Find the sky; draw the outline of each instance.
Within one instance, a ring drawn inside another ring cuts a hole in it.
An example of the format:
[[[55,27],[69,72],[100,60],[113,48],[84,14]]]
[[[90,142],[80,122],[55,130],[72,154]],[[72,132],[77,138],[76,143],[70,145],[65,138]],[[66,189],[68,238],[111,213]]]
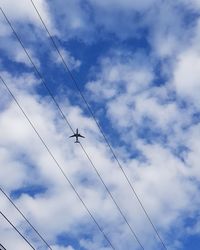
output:
[[[122,167],[163,242],[166,248],[172,250],[195,250],[200,249],[200,130],[200,83],[199,79],[200,65],[200,0],[100,0],[33,0],[73,77],[78,85],[79,93],[41,22],[30,0],[0,0],[0,6],[6,15],[39,73],[39,76],[0,10],[0,75],[55,158],[55,162],[2,82],[0,80],[0,187],[9,197],[54,250],[134,250],[145,249],[150,250],[165,249],[139,203],[118,164]],[[43,250],[49,249],[0,191],[0,210],[36,249]],[[0,243],[7,249],[24,250],[32,249],[0,214]],[[103,235],[58,167],[59,165],[104,233]],[[70,127],[75,131],[77,127],[84,137],[79,144],[75,144]],[[92,116],[91,110],[113,150],[116,160]],[[67,120],[67,124],[45,87],[44,82],[52,94]],[[140,245],[131,232],[130,227],[138,238]],[[104,235],[112,242],[113,249],[109,244]],[[90,162],[83,150],[89,155]],[[107,191],[101,180],[106,184]],[[117,209],[116,203],[122,213]],[[124,219],[128,221],[130,228]]]

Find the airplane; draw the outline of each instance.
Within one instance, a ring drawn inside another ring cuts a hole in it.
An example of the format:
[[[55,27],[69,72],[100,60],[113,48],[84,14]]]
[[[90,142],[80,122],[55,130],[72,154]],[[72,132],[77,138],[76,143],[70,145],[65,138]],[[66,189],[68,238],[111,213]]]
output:
[[[75,132],[74,135],[73,135],[68,138],[75,137],[76,137],[76,139],[75,143],[80,143],[78,139],[78,137],[85,138],[85,137],[80,134],[78,130],[78,127],[76,130],[76,134]]]

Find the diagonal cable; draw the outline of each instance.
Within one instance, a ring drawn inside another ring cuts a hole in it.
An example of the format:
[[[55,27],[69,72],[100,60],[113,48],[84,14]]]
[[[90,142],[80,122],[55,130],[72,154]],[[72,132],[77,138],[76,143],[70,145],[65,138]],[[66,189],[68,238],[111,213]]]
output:
[[[44,243],[49,249],[53,250],[43,237],[41,235],[38,231],[25,216],[21,211],[15,204],[5,191],[0,187],[0,190],[7,199],[15,208],[21,215],[28,224],[34,231]]]
[[[74,131],[68,120],[60,107],[58,103],[54,97],[51,91],[48,87],[42,75],[38,69],[36,65],[33,61],[30,55],[25,47],[22,42],[20,38],[4,12],[0,6],[0,9],[4,16],[7,22],[11,28],[15,36],[21,45],[24,51],[28,57],[35,71],[39,77],[42,81],[43,84],[47,90],[50,96],[52,97],[53,101],[57,107],[62,117],[66,122],[73,133],[74,133]],[[133,228],[128,221],[128,220],[122,211],[120,207],[116,201],[114,197],[110,191],[108,187],[105,183],[103,179],[99,173],[97,169],[82,144],[80,144],[81,147],[83,151],[90,163],[100,180],[104,187],[108,193],[108,194],[114,203],[120,214],[123,218],[125,222],[129,228],[131,232],[131,233],[134,237],[134,238],[138,243],[143,250],[144,248],[141,243]]]
[[[103,235],[108,244],[110,245],[113,250],[115,250],[115,249],[111,242],[106,235],[98,223],[95,218],[90,211],[86,204],[83,200],[80,195],[77,191],[75,187],[65,173],[63,169],[54,156],[50,149],[37,130],[32,122],[23,109],[14,95],[0,74],[0,78],[3,84],[4,85],[16,104],[22,112],[24,116],[34,131],[41,142],[44,146],[51,157],[64,177],[75,193],[78,199],[79,199],[83,206],[86,210],[100,231]]]
[[[2,250],[6,250],[5,247],[2,246],[2,244],[0,244],[0,249]]]
[[[118,158],[105,133],[104,132],[93,111],[85,97],[79,85],[71,71],[68,66],[54,39],[49,30],[42,17],[35,4],[33,0],[30,0],[37,14],[47,33],[54,47],[61,59],[65,69],[70,76],[76,88],[84,102],[88,110],[95,122],[97,126],[112,154],[124,176],[132,191],[139,203],[142,209],[153,229],[161,243],[163,247],[163,248],[167,250],[167,246],[166,245],[162,239],[158,231],[149,215],[142,202],[129,178]]]
[[[32,245],[20,232],[8,218],[0,211],[0,213],[2,216],[13,228],[24,240],[24,242],[25,240],[27,244],[34,250],[36,250]]]

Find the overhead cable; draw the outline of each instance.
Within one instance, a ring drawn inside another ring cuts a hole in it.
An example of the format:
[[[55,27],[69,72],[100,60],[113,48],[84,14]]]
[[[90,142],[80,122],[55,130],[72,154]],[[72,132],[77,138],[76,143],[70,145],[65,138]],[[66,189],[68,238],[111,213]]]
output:
[[[21,215],[23,218],[34,231],[44,243],[49,249],[53,250],[47,242],[41,235],[38,231],[25,216],[22,212],[12,200],[0,186],[0,190],[7,199],[15,208]]]
[[[63,56],[46,24],[40,13],[33,0],[30,0],[37,14],[47,33],[53,45],[59,56],[60,57],[65,69],[70,76],[76,88],[84,102],[88,110],[95,122],[98,128],[104,139],[119,167],[124,176],[134,195],[138,201],[143,211],[152,227],[163,247],[167,250],[167,246],[166,245],[162,239],[157,229],[144,206],[142,202],[128,176],[118,158],[106,135],[103,130],[94,113],[91,107],[85,97],[77,81],[68,66]],[[61,45],[60,41],[58,40],[59,44]]]
[[[33,246],[22,234],[21,232],[20,234],[20,232],[8,218],[0,211],[0,213],[2,216],[13,228],[24,240],[24,242],[25,240],[27,244],[34,250],[36,250]]]
[[[60,106],[54,97],[51,91],[48,87],[44,78],[38,69],[36,65],[33,61],[31,57],[14,28],[2,8],[0,8],[0,9],[4,16],[7,22],[11,28],[15,36],[21,45],[23,49],[30,61],[35,71],[39,77],[42,81],[43,84],[47,90],[47,91],[51,97],[54,103],[57,107],[62,117],[66,122],[69,127],[74,134],[74,131],[70,123],[64,113],[60,107]],[[114,203],[121,216],[122,216],[130,231],[134,238],[140,246],[143,250],[144,249],[135,231],[128,221],[122,210],[118,204],[116,200],[110,191],[108,187],[105,183],[103,179],[99,173],[93,162],[90,157],[81,143],[79,143],[83,151],[97,175],[107,192],[110,197]]]
[[[0,245],[0,250],[6,250],[4,246],[1,244]]]
[[[78,192],[75,187],[65,173],[63,169],[56,159],[55,157],[46,143],[39,133],[30,119],[27,115],[24,110],[19,103],[15,96],[10,89],[0,74],[0,78],[3,84],[6,88],[9,93],[13,99],[15,103],[19,108],[30,125],[41,142],[44,146],[54,162],[72,189],[75,193],[77,197],[80,201],[85,209],[104,237],[104,238],[113,250],[115,250],[115,248],[109,239],[104,232],[99,224],[95,218]]]

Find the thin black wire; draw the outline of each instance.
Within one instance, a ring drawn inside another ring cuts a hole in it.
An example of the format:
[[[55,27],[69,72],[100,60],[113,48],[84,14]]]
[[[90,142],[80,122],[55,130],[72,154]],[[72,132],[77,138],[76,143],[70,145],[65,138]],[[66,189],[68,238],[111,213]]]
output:
[[[54,102],[59,110],[62,117],[67,123],[69,127],[72,131],[74,133],[73,129],[68,120],[64,114],[62,110],[54,97],[52,93],[48,87],[42,75],[33,61],[31,57],[26,49],[17,33],[10,22],[2,8],[0,6],[0,9],[4,16],[7,22],[8,23],[17,39],[20,43],[23,49],[28,57],[36,72],[42,81],[42,82],[46,88],[49,94],[53,99]],[[115,199],[107,186],[103,180],[97,169],[86,151],[81,143],[80,145],[83,151],[90,163],[94,170],[98,176],[101,182],[105,188],[108,193],[110,197],[114,203],[120,214],[123,218],[125,222],[126,223],[135,239],[138,243],[142,249],[144,249],[138,237],[134,231],[134,230],[123,213],[121,209]]]
[[[12,30],[15,36],[19,42],[28,58],[30,61],[35,71],[35,72],[41,80],[46,89],[47,89],[48,93],[53,100],[54,102],[61,114],[63,119],[64,119],[73,133],[74,133],[74,131],[72,127],[68,121],[65,115],[57,102],[48,86],[45,81],[43,77],[38,69],[36,65],[33,61],[31,57],[21,40],[14,28],[9,20],[7,16],[1,7],[0,8],[0,9],[5,19]]]
[[[0,246],[2,249],[2,250],[6,250],[4,246],[3,247],[1,243]]]
[[[32,245],[20,232],[11,222],[0,210],[0,213],[4,218],[14,229],[26,242],[33,250],[36,250]]]
[[[38,231],[30,222],[21,211],[15,204],[11,199],[1,187],[0,186],[0,190],[3,194],[15,208],[21,215],[24,219],[35,232],[45,244],[49,249],[53,250],[43,237],[41,235]]]
[[[162,244],[165,249],[167,250],[167,248],[159,233],[154,224],[147,211],[144,207],[135,189],[132,184],[123,168],[121,163],[119,161],[117,156],[107,138],[102,128],[97,120],[95,115],[80,88],[78,83],[73,75],[59,49],[44,21],[36,6],[33,1],[34,0],[30,0],[37,14],[45,29],[48,34],[51,41],[61,59],[66,70],[70,76],[74,84],[83,100],[86,105],[87,108],[95,122],[101,133],[113,156],[122,172],[130,187],[139,203],[142,209],[149,221],[158,238]],[[59,43],[61,42],[58,39]]]
[[[47,145],[33,124],[30,119],[25,112],[19,103],[10,89],[0,74],[0,78],[2,82],[13,99],[16,104],[22,112],[25,117],[32,128],[36,134],[39,139],[42,143],[46,149],[57,166],[75,193],[77,197],[81,202],[84,207],[92,219],[94,223],[95,223],[102,234],[113,250],[115,250],[115,249],[111,242],[106,235],[98,223],[95,218],[92,214],[87,206],[77,191],[75,187],[67,176],[62,168]]]
[[[101,176],[95,166],[91,159],[85,150],[82,144],[80,142],[80,145],[86,156],[90,162],[94,169],[96,173],[100,179],[106,190],[116,206],[119,212],[128,226],[131,231],[131,232],[134,236],[134,237],[142,249],[144,249],[144,248],[141,243],[139,239],[134,231],[132,227],[125,216],[122,211],[112,194],[107,186],[103,180]]]

